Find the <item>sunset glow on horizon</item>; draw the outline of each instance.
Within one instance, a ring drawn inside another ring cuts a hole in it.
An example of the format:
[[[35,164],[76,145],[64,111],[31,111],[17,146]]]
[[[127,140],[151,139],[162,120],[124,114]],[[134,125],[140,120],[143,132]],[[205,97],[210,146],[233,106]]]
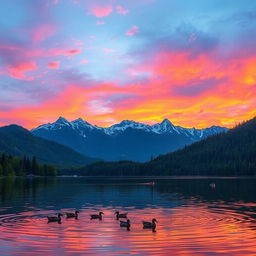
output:
[[[255,39],[256,18],[255,14],[256,3],[249,0],[228,1],[214,0],[205,1],[171,0],[36,0],[15,0],[0,2],[0,77],[1,81],[0,108],[0,126],[16,123],[30,129],[42,124],[55,121],[60,115],[71,121],[80,117],[92,124],[105,127],[127,119],[149,124],[160,122],[166,118],[176,125],[187,127],[205,128],[214,125],[232,127],[238,123],[256,116],[256,50]]]

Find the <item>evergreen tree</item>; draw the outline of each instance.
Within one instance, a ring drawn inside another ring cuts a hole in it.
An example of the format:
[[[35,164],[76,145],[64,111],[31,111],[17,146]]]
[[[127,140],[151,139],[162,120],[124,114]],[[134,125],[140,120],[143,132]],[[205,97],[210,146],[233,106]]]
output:
[[[1,162],[0,164],[0,176],[4,175],[3,174],[3,168]]]
[[[33,156],[32,161],[31,169],[31,173],[34,175],[39,175],[39,165],[38,164],[35,156]]]
[[[32,158],[32,160],[25,156],[21,159],[17,157],[14,157],[10,155],[4,153],[0,155],[0,176],[22,176],[30,174],[45,176],[45,175],[54,176],[56,175],[56,168],[50,165],[42,164],[38,163],[35,157]]]

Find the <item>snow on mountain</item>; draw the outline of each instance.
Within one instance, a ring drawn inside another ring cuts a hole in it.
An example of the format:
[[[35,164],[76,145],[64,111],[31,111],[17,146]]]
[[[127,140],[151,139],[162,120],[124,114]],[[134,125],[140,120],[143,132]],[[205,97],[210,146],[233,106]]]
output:
[[[149,125],[129,120],[124,120],[119,123],[106,128],[99,127],[91,124],[85,121],[81,117],[75,120],[70,122],[66,119],[60,116],[56,122],[50,123],[42,125],[32,130],[33,131],[37,131],[41,129],[52,130],[58,130],[64,128],[69,128],[74,130],[80,134],[81,136],[86,137],[86,131],[90,131],[95,130],[101,131],[110,136],[114,136],[123,132],[129,128],[143,130],[146,132],[151,132],[159,134],[163,134],[167,133],[184,135],[193,139],[194,140],[199,140],[214,134],[227,131],[227,128],[223,127],[215,126],[203,129],[190,128],[186,128],[178,126],[173,125],[168,119],[164,119],[161,123],[158,123],[153,125]]]
[[[129,120],[125,120],[119,123],[106,128],[96,126],[89,123],[80,118],[70,122],[61,116],[57,121],[40,126],[31,131],[34,135],[66,145],[83,154],[108,161],[130,160],[137,161],[148,161],[152,156],[156,156],[177,150],[196,141],[198,141],[210,135],[226,131],[226,128],[214,126],[205,129],[185,128],[173,124],[167,119],[157,124],[149,125]]]
[[[81,118],[79,118],[75,120],[71,122],[70,121],[70,125],[75,129],[80,129],[89,128],[91,130],[95,129],[102,130],[103,128],[92,125],[89,123],[85,121]]]
[[[41,125],[39,127],[32,129],[32,131],[37,130],[43,129],[50,130],[57,130],[62,128],[60,127],[69,126],[70,126],[70,124],[65,118],[61,117],[60,117],[53,123],[49,123]]]
[[[106,128],[104,128],[104,132],[108,135],[115,135],[120,133],[124,131],[129,128],[138,129],[144,130],[144,131],[148,132],[152,131],[152,130],[151,126],[145,124],[132,121],[128,120],[123,120],[121,123],[113,125],[113,126]]]
[[[70,122],[66,119],[62,117],[60,117],[54,122],[39,126],[38,128],[32,129],[32,132],[35,132],[41,130],[60,130],[64,128],[69,128],[73,130],[83,137],[85,138],[87,137],[86,132],[86,131],[91,130],[104,130],[103,128],[92,125],[81,118],[79,118]]]
[[[71,122],[62,117],[60,117],[54,122],[45,124],[31,130],[33,131],[41,129],[52,130],[56,130],[60,129],[64,127],[69,127],[75,129],[87,128],[92,129],[102,129],[98,127],[90,124],[82,119],[83,118],[79,118]]]
[[[157,124],[151,126],[152,130],[152,132],[159,133],[157,134],[168,133],[175,133],[175,132],[179,134],[180,132],[176,128],[168,119],[164,119],[161,123],[157,123]]]

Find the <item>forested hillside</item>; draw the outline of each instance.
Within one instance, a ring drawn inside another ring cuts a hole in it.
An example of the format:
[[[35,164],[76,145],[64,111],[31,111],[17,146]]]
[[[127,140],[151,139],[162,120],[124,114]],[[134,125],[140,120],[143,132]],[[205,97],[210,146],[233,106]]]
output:
[[[55,176],[56,174],[56,170],[53,166],[45,164],[42,164],[38,163],[36,157],[30,158],[24,156],[23,159],[9,155],[5,154],[1,154],[0,157],[0,176],[21,176],[30,175],[51,176]]]
[[[75,172],[81,175],[115,175],[119,176],[140,175],[191,175],[214,176],[241,176],[256,175],[256,118],[243,123],[225,133],[214,135],[193,144],[175,152],[160,156],[149,162],[142,164],[127,161],[115,162],[99,162],[76,170]]]
[[[173,153],[161,156],[150,162],[145,164],[144,168],[149,168],[154,174],[169,175],[256,175],[256,118],[252,119],[252,120],[245,122],[226,133],[211,136],[204,140],[193,144]]]
[[[10,154],[14,156],[22,157],[25,155],[31,157],[36,156],[39,162],[56,165],[57,166],[82,166],[96,161],[97,160],[83,155],[66,146],[60,144],[53,141],[48,140],[38,137],[34,135],[29,131],[20,126],[16,125],[9,125],[11,126],[0,127],[0,153],[5,153]]]

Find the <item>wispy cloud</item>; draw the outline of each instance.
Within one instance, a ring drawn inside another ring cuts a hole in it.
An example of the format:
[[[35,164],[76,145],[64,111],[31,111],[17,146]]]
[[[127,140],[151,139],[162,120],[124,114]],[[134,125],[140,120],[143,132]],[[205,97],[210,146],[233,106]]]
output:
[[[105,25],[105,22],[103,21],[98,20],[97,22],[96,20],[96,25]]]
[[[137,32],[138,34],[140,30],[138,26],[134,26],[130,28],[126,33],[127,36],[133,36],[137,34]]]
[[[116,12],[119,14],[123,15],[127,15],[129,12],[127,8],[126,10],[123,6],[119,5],[117,6],[116,7]]]
[[[84,59],[80,61],[80,64],[85,64],[89,63],[89,60],[88,59]]]

